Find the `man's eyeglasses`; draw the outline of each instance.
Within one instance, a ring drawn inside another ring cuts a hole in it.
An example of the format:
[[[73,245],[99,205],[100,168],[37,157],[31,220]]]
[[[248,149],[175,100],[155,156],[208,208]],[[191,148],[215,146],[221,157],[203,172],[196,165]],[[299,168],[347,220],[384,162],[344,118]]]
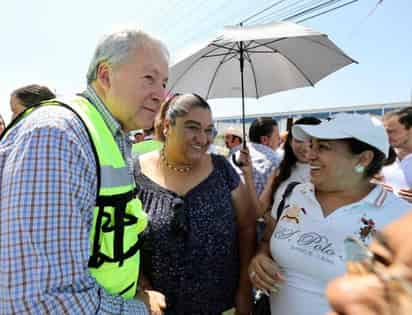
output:
[[[189,231],[188,218],[185,209],[184,204],[185,206],[184,202],[185,201],[180,198],[175,198],[172,200],[172,204],[174,215],[171,224],[172,224],[172,228],[176,236],[185,238],[187,235]]]

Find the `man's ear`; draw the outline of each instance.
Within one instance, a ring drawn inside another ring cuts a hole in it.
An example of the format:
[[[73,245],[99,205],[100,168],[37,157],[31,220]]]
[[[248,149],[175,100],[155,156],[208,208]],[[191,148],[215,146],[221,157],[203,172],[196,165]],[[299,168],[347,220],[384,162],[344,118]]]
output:
[[[269,137],[267,136],[260,136],[260,144],[265,145],[267,145],[269,140]]]
[[[97,73],[97,79],[102,87],[106,89],[110,88],[111,84],[111,67],[106,63],[104,62],[98,65],[96,75]]]

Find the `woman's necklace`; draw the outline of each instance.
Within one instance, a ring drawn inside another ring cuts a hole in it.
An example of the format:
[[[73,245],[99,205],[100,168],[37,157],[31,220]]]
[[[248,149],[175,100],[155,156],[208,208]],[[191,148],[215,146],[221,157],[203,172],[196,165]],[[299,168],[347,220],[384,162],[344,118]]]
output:
[[[168,168],[174,171],[182,173],[186,173],[192,170],[192,168],[191,166],[187,166],[179,167],[173,165],[168,162],[165,156],[164,150],[163,148],[160,152],[160,157],[163,164]]]

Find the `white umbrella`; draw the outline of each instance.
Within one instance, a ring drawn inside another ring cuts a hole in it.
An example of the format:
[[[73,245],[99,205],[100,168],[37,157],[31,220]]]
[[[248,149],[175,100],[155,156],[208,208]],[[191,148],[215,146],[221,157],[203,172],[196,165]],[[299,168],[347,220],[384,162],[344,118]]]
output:
[[[207,99],[212,98],[242,97],[242,110],[243,134],[245,134],[244,119],[245,112],[244,105],[244,97],[251,97],[257,98],[277,92],[300,87],[311,86],[323,78],[341,68],[356,61],[349,57],[332,42],[326,35],[303,26],[288,22],[276,22],[263,25],[245,26],[233,26],[225,27],[222,33],[214,40],[177,60],[171,67],[168,88],[174,92],[189,92],[198,94]]]

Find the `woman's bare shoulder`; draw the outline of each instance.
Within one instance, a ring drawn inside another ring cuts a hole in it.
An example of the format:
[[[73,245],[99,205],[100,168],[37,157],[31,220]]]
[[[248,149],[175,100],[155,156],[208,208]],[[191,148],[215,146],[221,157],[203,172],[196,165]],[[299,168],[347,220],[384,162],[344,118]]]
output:
[[[154,170],[156,167],[158,163],[159,159],[159,153],[158,151],[154,151],[152,152],[146,153],[139,156],[139,162],[142,173],[147,174],[149,170]]]

